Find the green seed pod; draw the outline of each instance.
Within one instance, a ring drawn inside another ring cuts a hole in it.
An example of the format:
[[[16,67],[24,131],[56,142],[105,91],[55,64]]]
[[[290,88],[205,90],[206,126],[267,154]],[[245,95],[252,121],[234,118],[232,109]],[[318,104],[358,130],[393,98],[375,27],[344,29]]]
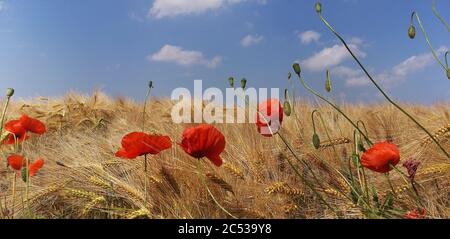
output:
[[[327,70],[326,82],[325,83],[325,88],[327,92],[331,92],[332,88],[331,84],[331,80],[329,71]]]
[[[450,81],[450,69],[447,69],[446,73],[447,71],[447,77]]]
[[[148,85],[151,90],[153,87],[153,81],[149,81]]]
[[[315,5],[315,9],[316,13],[320,14],[322,10],[322,6],[320,2],[317,2]]]
[[[290,101],[285,101],[284,103],[283,110],[285,114],[285,115],[289,117],[290,116],[292,112],[291,111],[291,106],[289,102]]]
[[[241,87],[242,89],[246,89],[247,80],[244,78],[241,80]]]
[[[320,138],[317,133],[314,133],[312,141],[313,141],[313,146],[314,144],[315,149],[319,149],[320,147]]]
[[[301,73],[301,68],[299,64],[298,63],[294,63],[293,66],[294,71],[299,77]]]
[[[416,35],[416,30],[414,26],[412,25],[411,24],[408,30],[408,36],[411,38],[409,39],[414,39]]]
[[[234,82],[235,84],[235,79],[233,77],[229,77],[229,79],[228,79],[230,87],[234,88],[235,87]]]
[[[12,88],[8,88],[6,92],[7,97],[12,97],[14,94],[14,89]]]

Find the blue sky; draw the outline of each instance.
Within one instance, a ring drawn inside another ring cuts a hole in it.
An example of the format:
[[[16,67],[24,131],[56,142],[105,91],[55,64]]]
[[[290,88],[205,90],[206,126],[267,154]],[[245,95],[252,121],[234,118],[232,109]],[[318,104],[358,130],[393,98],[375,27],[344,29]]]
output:
[[[49,96],[60,96],[71,90],[88,93],[97,88],[115,96],[129,96],[141,100],[145,94],[145,88],[148,80],[154,80],[156,96],[169,96],[174,88],[183,87],[192,88],[194,79],[203,79],[204,87],[227,88],[227,77],[247,78],[251,87],[288,87],[287,76],[293,62],[298,61],[303,65],[304,78],[315,88],[323,91],[326,68],[331,70],[335,96],[353,102],[373,102],[381,99],[377,93],[336,39],[324,26],[314,11],[314,0],[109,0],[0,0],[0,89],[13,86],[20,97]],[[349,42],[378,81],[398,100],[426,104],[450,99],[450,83],[443,70],[433,59],[417,24],[417,38],[411,41],[407,35],[411,11],[417,10],[434,46],[442,54],[450,45],[449,34],[431,12],[431,1],[409,0],[390,1],[336,0],[323,0],[323,15]],[[444,9],[450,9],[450,1],[437,0],[437,6],[445,20],[450,21],[450,15]],[[308,93],[296,82],[297,96],[308,97]]]

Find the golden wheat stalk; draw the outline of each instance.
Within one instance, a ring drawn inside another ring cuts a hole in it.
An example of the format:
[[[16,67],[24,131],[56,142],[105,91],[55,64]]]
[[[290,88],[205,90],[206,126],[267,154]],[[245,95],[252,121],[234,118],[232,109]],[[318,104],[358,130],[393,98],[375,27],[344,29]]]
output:
[[[223,166],[227,172],[228,171],[231,175],[235,176],[235,177],[243,180],[244,178],[244,173],[240,169],[233,165],[229,163],[224,163]]]
[[[146,218],[150,218],[150,212],[146,209],[140,209],[135,211],[134,211],[125,215],[125,218],[130,219],[135,219],[144,217]]]
[[[433,137],[437,140],[441,140],[443,136],[450,132],[450,124],[447,125],[442,127],[437,130],[433,135]],[[431,143],[432,141],[433,140],[429,137],[423,140],[422,145],[423,146],[425,146]]]
[[[292,203],[291,203],[289,204],[284,205],[283,204],[282,209],[285,214],[291,214],[296,212],[300,209],[299,208],[296,204]]]
[[[265,189],[265,192],[270,195],[271,194],[276,194],[274,193],[282,194],[290,196],[303,196],[304,194],[303,190],[292,188],[285,182],[278,182],[274,184]]]
[[[228,191],[234,194],[233,187],[223,179],[220,177],[214,174],[210,173],[206,173],[206,177],[208,181],[212,182],[212,183],[217,185],[221,188],[226,191]]]
[[[416,174],[416,177],[424,176],[432,174],[440,174],[448,172],[450,169],[450,164],[446,163],[441,163],[443,164],[437,164],[433,166],[427,168],[421,169],[420,168]]]
[[[107,190],[111,190],[113,188],[111,183],[109,183],[102,179],[96,176],[91,176],[90,179],[89,179],[92,184],[96,186]]]
[[[160,171],[160,173],[165,180],[170,186],[177,195],[180,195],[181,193],[179,185],[176,180],[172,173],[167,168],[163,166]]]
[[[64,191],[66,194],[66,196],[71,197],[82,199],[93,200],[101,196],[93,192],[83,190],[68,188],[70,189],[65,189]]]
[[[347,138],[343,137],[341,138],[339,138],[326,141],[322,142],[321,142],[319,147],[320,149],[324,149],[330,147],[340,145],[347,144],[351,142],[351,140]]]
[[[82,211],[82,215],[86,215],[96,206],[101,203],[107,202],[106,201],[106,200],[103,196],[99,196],[93,199],[88,203],[86,205],[83,209]]]

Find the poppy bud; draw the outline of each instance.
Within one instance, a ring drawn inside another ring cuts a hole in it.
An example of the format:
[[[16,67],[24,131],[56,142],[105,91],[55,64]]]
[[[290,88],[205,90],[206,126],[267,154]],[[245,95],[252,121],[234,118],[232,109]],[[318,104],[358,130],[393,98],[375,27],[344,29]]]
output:
[[[295,72],[299,77],[301,73],[301,68],[299,64],[298,63],[294,63],[293,66],[293,68]]]
[[[325,84],[325,88],[327,92],[331,92],[331,83],[330,74],[328,70],[327,71],[327,75]]]
[[[447,69],[447,76],[450,81],[450,69]]]
[[[14,94],[14,89],[12,88],[8,88],[6,92],[7,97],[12,97]]]
[[[286,116],[287,114],[288,118],[291,114],[291,106],[289,102],[290,101],[285,101],[284,103],[283,110]]]
[[[292,76],[291,72],[289,72],[288,75],[288,80],[290,80]]]
[[[244,89],[246,88],[247,81],[244,77],[241,81],[241,88]]]
[[[410,39],[414,39],[416,34],[416,31],[414,26],[412,25],[411,24],[408,30],[408,34],[410,38]]]
[[[148,85],[151,90],[153,87],[153,81],[149,81]]]
[[[234,84],[235,79],[233,77],[229,77],[229,79],[228,79],[230,87],[234,88],[235,87]]]
[[[315,149],[319,149],[320,147],[320,139],[317,133],[314,133],[312,141],[313,141],[313,146],[314,144]]]
[[[322,6],[320,2],[317,2],[315,5],[315,9],[316,13],[320,14],[322,10]]]

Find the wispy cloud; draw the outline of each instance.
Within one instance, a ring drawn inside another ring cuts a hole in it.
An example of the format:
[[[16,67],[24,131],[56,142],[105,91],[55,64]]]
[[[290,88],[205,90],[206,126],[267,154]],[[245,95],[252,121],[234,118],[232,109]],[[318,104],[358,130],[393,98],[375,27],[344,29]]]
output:
[[[309,30],[298,34],[298,36],[300,40],[303,44],[309,44],[313,42],[318,43],[321,36],[321,34],[317,32],[312,30]]]
[[[245,47],[249,47],[257,44],[263,41],[264,37],[259,35],[248,35],[241,39],[241,45]]]
[[[225,7],[248,1],[252,1],[261,4],[266,4],[268,0],[155,0],[149,12],[149,16],[153,17],[158,19],[166,17],[172,17],[180,15],[185,15],[200,14],[208,11],[215,10]]]
[[[159,51],[147,57],[148,60],[153,61],[170,63],[174,63],[178,65],[187,66],[197,65],[201,65],[205,66],[209,68],[215,68],[222,62],[222,57],[217,56],[211,59],[206,59],[202,52],[198,51],[186,50],[178,46],[168,45],[164,45]]]
[[[390,69],[374,74],[375,79],[381,83],[386,87],[392,87],[401,84],[406,81],[409,77],[415,73],[420,71],[433,64],[434,64],[434,59],[432,53],[424,53],[426,54],[416,55],[412,56],[404,60]],[[345,79],[346,85],[355,87],[360,86],[365,86],[371,83],[368,79],[361,71],[341,66],[335,68],[331,71],[337,75]],[[436,52],[441,55],[445,53],[449,49],[446,47],[440,47]]]
[[[333,46],[322,49],[321,51],[316,53],[312,56],[301,62],[304,67],[309,70],[316,71],[320,71],[340,64],[351,57],[344,45],[335,44]],[[365,57],[366,53],[360,50],[360,44],[350,43],[349,46],[352,51],[360,57]]]

